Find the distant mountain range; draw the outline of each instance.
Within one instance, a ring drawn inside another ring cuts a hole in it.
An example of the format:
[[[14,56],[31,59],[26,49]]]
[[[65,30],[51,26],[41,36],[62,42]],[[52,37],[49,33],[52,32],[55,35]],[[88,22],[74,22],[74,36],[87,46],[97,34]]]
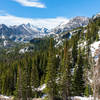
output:
[[[65,23],[65,22],[60,24],[59,26],[55,27],[55,28],[50,30],[44,27],[42,28],[40,28],[36,26],[29,24],[31,23],[25,24],[24,24],[17,26],[7,26],[3,24],[0,25],[0,44],[1,48],[3,45],[4,47],[9,45],[10,43],[15,42],[28,42],[32,39],[36,37],[37,39],[38,37],[41,38],[47,35],[51,36],[49,35],[53,34],[59,34],[63,32],[67,32],[71,30],[79,27],[86,26],[89,22],[89,18],[85,17],[76,17],[74,18],[69,20],[69,22]]]
[[[53,30],[54,32],[54,33],[58,34],[64,32],[69,31],[73,29],[87,25],[89,22],[89,18],[85,17],[81,17],[79,16],[77,17],[76,17],[68,21],[70,22],[66,23],[63,23],[58,26]]]

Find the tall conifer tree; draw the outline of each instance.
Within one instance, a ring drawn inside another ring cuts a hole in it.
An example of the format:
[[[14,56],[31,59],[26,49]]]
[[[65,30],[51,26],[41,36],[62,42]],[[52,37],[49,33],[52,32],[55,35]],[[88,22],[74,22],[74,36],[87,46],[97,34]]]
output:
[[[56,86],[56,57],[54,53],[53,40],[52,38],[50,42],[49,53],[48,61],[47,68],[46,79],[47,91],[49,100],[55,100],[55,96]]]
[[[62,67],[61,72],[62,70],[61,79],[61,84],[62,92],[62,96],[63,100],[70,100],[70,96],[71,90],[70,92],[71,78],[71,65],[70,60],[71,62],[70,58],[71,58],[69,45],[68,41],[66,41],[64,49],[64,55],[62,61]]]

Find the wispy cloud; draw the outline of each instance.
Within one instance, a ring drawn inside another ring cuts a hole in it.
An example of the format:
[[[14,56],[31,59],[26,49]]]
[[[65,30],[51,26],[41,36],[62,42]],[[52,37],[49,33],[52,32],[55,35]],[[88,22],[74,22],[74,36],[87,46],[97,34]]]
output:
[[[24,6],[31,7],[44,8],[46,8],[45,4],[41,3],[40,0],[12,0],[19,3]]]
[[[0,10],[0,16],[5,16],[9,14],[5,11],[3,10],[2,10]]]
[[[5,13],[6,14],[2,13],[4,14],[0,13],[0,24],[5,24],[9,26],[10,25],[16,25],[25,24],[29,23],[38,27],[45,27],[50,29],[55,27],[64,22],[68,23],[66,22],[70,21],[68,19],[64,17],[50,18],[42,18],[44,19],[40,18],[34,18],[36,19],[32,18],[28,18],[18,17]]]

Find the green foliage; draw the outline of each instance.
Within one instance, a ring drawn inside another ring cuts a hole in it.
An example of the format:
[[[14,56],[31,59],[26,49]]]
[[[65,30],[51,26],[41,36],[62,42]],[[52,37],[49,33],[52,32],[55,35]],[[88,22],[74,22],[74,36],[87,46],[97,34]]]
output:
[[[84,80],[84,76],[83,78],[84,73],[83,70],[84,64],[83,60],[84,62],[83,56],[79,48],[79,53],[76,66],[75,69],[74,74],[73,78],[74,76],[73,81],[74,86],[73,84],[74,92],[75,94],[73,95],[82,96],[83,96],[85,86],[84,82],[85,84]],[[77,92],[76,93],[76,91],[77,91]]]
[[[50,42],[49,53],[48,61],[47,68],[46,78],[45,82],[46,80],[47,90],[49,100],[54,100],[56,92],[56,67],[57,67],[56,63],[57,65],[56,60],[57,59],[54,53],[55,53],[55,51],[53,45],[53,41],[52,38]]]
[[[84,92],[85,96],[89,97],[89,85],[87,85],[85,89],[85,94]]]
[[[87,83],[85,90],[84,95],[85,93],[85,96],[89,97],[89,95],[93,95],[92,89],[90,85],[88,84]]]
[[[94,21],[90,21],[89,25],[87,27],[83,28],[78,28],[82,30],[80,30],[75,33],[71,38],[71,39],[66,40],[64,45],[60,46],[59,48],[55,48],[55,43],[54,39],[47,38],[47,37],[42,39],[38,38],[36,38],[30,41],[30,43],[17,45],[16,47],[7,49],[0,49],[0,94],[8,95],[14,95],[16,99],[17,98],[22,98],[25,100],[28,98],[40,97],[44,94],[47,94],[47,100],[70,100],[70,96],[82,96],[84,95],[89,96],[89,90],[88,86],[86,86],[87,83],[85,74],[87,70],[91,69],[91,62],[90,45],[94,42],[99,40],[98,29],[99,31],[100,25],[100,20],[96,20]],[[26,46],[30,46],[28,47],[33,48],[33,51],[24,53],[25,54],[19,54],[20,47],[21,48]],[[42,84],[46,84],[46,89],[42,91],[37,90],[39,86],[44,85]],[[83,42],[81,41],[86,42],[86,47],[85,45],[82,49],[79,44]],[[83,33],[84,29],[87,30],[87,33]],[[63,37],[66,38],[66,36]]]
[[[64,53],[61,63],[61,70],[60,74],[61,72],[60,77],[60,83],[61,87],[60,85],[61,89],[61,96],[63,100],[70,100],[70,98],[69,98],[71,95],[71,90],[70,92],[71,86],[71,64],[70,60],[71,62],[70,48],[69,41],[66,41],[65,44],[64,49]]]

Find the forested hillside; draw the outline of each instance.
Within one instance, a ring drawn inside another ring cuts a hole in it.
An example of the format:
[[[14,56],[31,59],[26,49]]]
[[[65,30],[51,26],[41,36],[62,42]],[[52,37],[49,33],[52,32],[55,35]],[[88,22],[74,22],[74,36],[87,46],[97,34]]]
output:
[[[56,46],[57,42],[55,38],[56,37],[45,37],[42,39],[34,39],[30,41],[30,43],[26,44],[31,48],[30,52],[19,53],[19,51],[21,47],[21,44],[17,49],[13,47],[8,50],[6,49],[2,49],[0,55],[0,94],[9,96],[13,96],[15,100],[31,100],[31,98],[41,98],[44,100],[71,100],[73,96],[78,96],[85,97],[83,96],[89,97],[89,95],[93,95],[98,93],[98,90],[97,92],[95,91],[94,93],[94,86],[95,84],[93,79],[94,71],[93,69],[95,65],[95,58],[99,58],[99,56],[93,56],[93,52],[91,50],[91,45],[96,42],[100,41],[99,33],[100,27],[100,18],[91,18],[88,25],[84,27],[80,27],[76,29],[73,29],[74,33],[69,37],[60,38],[61,34],[67,35],[65,34],[71,33],[71,31],[67,32],[60,33],[58,39],[59,37],[59,41],[63,41],[61,42],[64,44]],[[27,45],[22,46],[24,47]]]

